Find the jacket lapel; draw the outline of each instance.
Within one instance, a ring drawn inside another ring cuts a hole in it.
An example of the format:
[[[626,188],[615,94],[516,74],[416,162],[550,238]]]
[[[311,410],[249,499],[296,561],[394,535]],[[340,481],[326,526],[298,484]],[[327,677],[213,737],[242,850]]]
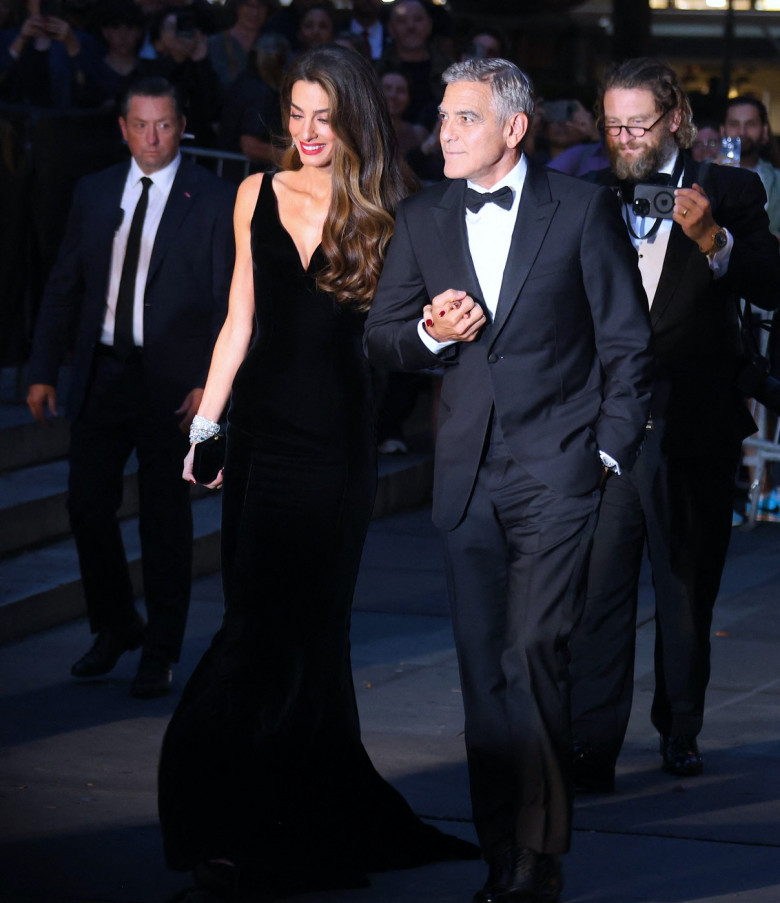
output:
[[[650,310],[651,323],[654,325],[660,320],[675,294],[681,278],[686,270],[685,262],[694,250],[698,251],[679,225],[675,222],[672,226],[660,278]],[[682,187],[690,188],[696,179],[696,173],[697,165],[692,161],[686,161],[683,172]]]
[[[197,171],[194,165],[182,159],[175,178],[155,237],[146,284],[148,288],[167,253],[171,243],[179,231],[181,224],[192,208],[197,191],[198,184]]]
[[[465,220],[465,196],[466,182],[462,180],[452,180],[437,206],[433,208],[432,212],[441,245],[446,252],[442,259],[446,261],[452,275],[451,285],[468,293],[484,308],[483,295],[470,252]]]
[[[497,334],[505,323],[516,303],[523,286],[546,235],[559,202],[552,200],[546,172],[529,164],[520,200],[498,302],[494,326]]]
[[[95,209],[95,219],[90,229],[97,238],[96,252],[91,255],[92,259],[90,266],[94,266],[95,284],[105,286],[105,291],[108,291],[112,262],[114,238],[122,219],[121,204],[129,165],[118,168],[110,190],[105,192],[100,199],[100,204]]]

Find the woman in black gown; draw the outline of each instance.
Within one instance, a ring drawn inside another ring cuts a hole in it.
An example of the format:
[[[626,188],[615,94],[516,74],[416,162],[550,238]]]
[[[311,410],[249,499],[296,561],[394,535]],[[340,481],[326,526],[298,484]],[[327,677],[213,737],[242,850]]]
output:
[[[226,607],[222,627],[187,685],[164,738],[159,775],[159,807],[166,857],[171,868],[195,872],[196,885],[187,900],[236,899],[248,890],[272,898],[297,891],[366,885],[369,871],[413,866],[439,859],[476,857],[476,848],[420,822],[399,794],[376,773],[362,745],[349,654],[350,609],[360,556],[372,509],[376,479],[374,411],[370,373],[360,345],[365,311],[370,303],[393,226],[392,213],[405,189],[380,88],[370,65],[351,50],[327,46],[297,59],[281,93],[292,142],[286,172],[253,175],[240,186],[235,215],[237,255],[228,316],[217,342],[193,438],[213,429],[230,395],[223,503],[223,579]],[[191,480],[193,447],[185,463],[184,477]]]

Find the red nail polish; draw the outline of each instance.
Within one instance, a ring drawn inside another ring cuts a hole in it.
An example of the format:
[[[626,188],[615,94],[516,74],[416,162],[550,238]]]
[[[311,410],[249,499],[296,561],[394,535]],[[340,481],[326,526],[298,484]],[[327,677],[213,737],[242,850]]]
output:
[[[432,327],[434,324],[433,320],[431,319],[426,319],[425,324],[428,327]]]
[[[446,312],[445,310],[441,310],[439,313],[440,318],[441,317],[444,317]]]

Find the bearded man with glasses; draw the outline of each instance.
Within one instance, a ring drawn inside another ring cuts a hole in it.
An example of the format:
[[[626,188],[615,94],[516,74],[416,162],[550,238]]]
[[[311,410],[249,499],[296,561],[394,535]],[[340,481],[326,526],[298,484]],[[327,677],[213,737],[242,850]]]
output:
[[[689,101],[671,68],[653,59],[634,59],[615,65],[606,72],[600,93],[599,114],[611,167],[597,174],[596,181],[613,186],[634,248],[650,308],[657,386],[642,450],[631,471],[611,476],[605,486],[591,555],[584,615],[571,639],[575,783],[581,791],[608,792],[614,789],[616,760],[624,739],[632,700],[638,581],[645,542],[651,559],[656,608],[655,689],[650,718],[659,735],[663,769],[672,775],[691,777],[703,772],[696,738],[702,728],[705,694],[710,672],[710,625],[731,532],[734,477],[742,440],[756,429],[734,381],[740,368],[735,302],[741,297],[766,310],[780,305],[780,257],[765,214],[766,195],[757,175],[741,169],[698,163],[683,154],[695,137]],[[634,187],[638,183],[666,184],[674,200],[668,216],[639,216],[632,203]]]

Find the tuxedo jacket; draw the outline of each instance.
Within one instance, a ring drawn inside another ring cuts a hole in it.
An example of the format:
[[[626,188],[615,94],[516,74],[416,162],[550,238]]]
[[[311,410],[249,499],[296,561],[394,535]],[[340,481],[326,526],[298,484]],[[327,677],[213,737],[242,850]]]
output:
[[[715,222],[729,230],[735,240],[726,275],[715,280],[706,257],[676,222],[672,227],[658,287],[650,311],[657,365],[653,418],[663,435],[662,444],[666,453],[689,457],[721,453],[732,455],[740,441],[756,429],[735,381],[742,362],[736,305],[740,297],[763,309],[773,309],[780,305],[780,252],[777,239],[769,232],[765,191],[758,176],[747,170],[685,160],[682,187],[700,184],[709,197]],[[612,172],[606,169],[595,176],[603,184],[617,184]]]
[[[458,343],[436,356],[425,347],[416,330],[425,303],[448,288],[466,290],[480,305],[484,302],[469,250],[465,221],[465,180],[445,181],[405,200],[399,207],[395,230],[365,332],[366,351],[373,364],[384,369],[416,370],[444,365],[434,477],[434,521],[445,530],[456,526],[465,511],[483,453],[492,410],[513,456],[534,477],[564,494],[579,495],[595,489],[601,475],[600,449],[626,468],[632,464],[641,440],[649,408],[652,369],[647,305],[633,250],[611,192],[556,172],[529,166],[519,205],[495,317],[473,343]]]
[[[188,160],[182,158],[155,237],[144,297],[144,323],[143,364],[145,376],[161,409],[173,413],[191,389],[204,386],[214,342],[225,318],[230,281],[235,257],[232,218],[236,188]],[[29,382],[56,385],[58,368],[67,349],[69,336],[76,332],[67,413],[72,420],[80,413],[88,390],[95,350],[100,341],[110,273],[114,233],[120,222],[120,204],[130,163],[123,163],[82,179],[77,185],[65,235],[54,267],[46,285],[36,326],[29,370]]]

